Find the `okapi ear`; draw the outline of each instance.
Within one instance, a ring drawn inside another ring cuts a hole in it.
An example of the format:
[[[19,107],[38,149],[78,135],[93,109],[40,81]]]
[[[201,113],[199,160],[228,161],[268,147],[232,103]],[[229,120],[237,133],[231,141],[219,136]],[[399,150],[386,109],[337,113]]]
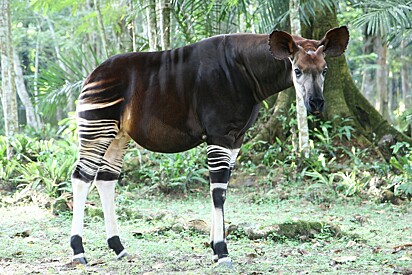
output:
[[[296,43],[294,41],[291,35],[285,32],[275,30],[270,34],[269,38],[269,42],[270,50],[273,56],[277,59],[286,59],[292,56],[298,51],[298,47]]]
[[[345,50],[348,44],[349,40],[349,32],[347,27],[346,26],[342,26],[342,27],[332,29],[327,32],[320,42],[320,46],[324,45],[324,49],[323,52],[327,55],[332,57],[336,57],[342,55]]]

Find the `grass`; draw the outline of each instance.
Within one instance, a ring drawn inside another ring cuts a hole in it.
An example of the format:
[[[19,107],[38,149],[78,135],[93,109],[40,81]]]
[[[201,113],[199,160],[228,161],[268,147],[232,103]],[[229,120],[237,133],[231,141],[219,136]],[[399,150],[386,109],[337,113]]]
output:
[[[206,190],[184,196],[143,196],[141,190],[128,191],[124,188],[118,191],[117,202],[121,237],[131,256],[118,262],[106,245],[103,219],[100,212],[98,198],[95,190],[88,198],[97,205],[89,210],[86,219],[84,242],[89,264],[85,266],[75,266],[71,264],[71,250],[69,244],[71,213],[66,211],[58,216],[52,215],[50,210],[33,203],[13,205],[5,204],[0,210],[0,274],[210,274],[384,274],[412,272],[411,246],[398,247],[412,243],[412,210],[410,202],[399,206],[366,199],[337,197],[327,202],[306,195],[309,186],[289,186],[281,191],[289,196],[276,197],[276,193],[268,193],[259,184],[248,187],[232,187],[229,191],[226,206],[226,224],[258,228],[300,220],[312,222],[326,222],[340,227],[343,233],[342,237],[333,237],[325,233],[303,241],[297,238],[251,240],[235,234],[228,236],[230,255],[236,266],[232,270],[222,269],[211,263],[211,250],[207,245],[209,238],[207,234],[183,229],[175,230],[174,225],[197,219],[210,222],[210,201]],[[257,204],[256,197],[262,198]]]

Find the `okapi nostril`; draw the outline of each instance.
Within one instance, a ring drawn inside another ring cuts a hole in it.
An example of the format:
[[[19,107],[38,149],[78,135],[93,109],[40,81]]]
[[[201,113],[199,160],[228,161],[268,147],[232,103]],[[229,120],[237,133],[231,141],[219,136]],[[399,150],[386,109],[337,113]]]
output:
[[[324,100],[319,98],[314,98],[310,97],[309,100],[309,106],[314,110],[322,110],[324,105]]]
[[[323,110],[324,106],[324,100],[321,100],[319,104],[319,109],[318,107],[319,110]]]
[[[315,110],[316,108],[316,103],[315,105],[314,101],[310,101],[309,104],[310,108]]]

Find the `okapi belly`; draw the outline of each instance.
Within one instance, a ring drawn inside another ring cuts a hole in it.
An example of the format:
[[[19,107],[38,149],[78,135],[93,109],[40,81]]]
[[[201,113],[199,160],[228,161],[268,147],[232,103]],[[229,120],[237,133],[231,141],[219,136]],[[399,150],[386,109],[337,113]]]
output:
[[[202,137],[202,129],[191,129],[187,127],[181,127],[184,125],[179,125],[180,127],[167,124],[155,117],[151,117],[144,121],[139,121],[137,124],[125,126],[127,132],[131,138],[141,146],[151,151],[163,153],[173,153],[185,151],[195,147],[203,142]]]

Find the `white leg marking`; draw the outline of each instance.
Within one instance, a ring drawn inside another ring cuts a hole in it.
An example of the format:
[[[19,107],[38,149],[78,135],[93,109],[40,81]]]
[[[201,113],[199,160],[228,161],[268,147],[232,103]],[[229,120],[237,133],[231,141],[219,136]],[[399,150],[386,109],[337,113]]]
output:
[[[80,253],[75,255],[74,254],[73,259],[84,258],[85,258],[85,254],[84,253]]]
[[[82,181],[78,179],[72,179],[73,199],[73,210],[72,227],[71,236],[76,235],[83,236],[84,220],[84,210],[88,192],[89,190],[90,184]]]
[[[238,153],[239,155],[240,148],[236,148],[238,149],[233,149],[231,153],[230,164],[230,169],[233,169],[236,161],[237,159]]]
[[[214,231],[215,225],[214,221],[215,221],[214,209],[213,200],[212,202],[212,218],[210,230],[210,242],[213,242],[214,240]],[[217,255],[216,256],[217,258]]]
[[[224,226],[223,221],[223,212],[221,208],[215,208],[213,209],[214,215],[213,213],[214,221],[214,233],[213,231],[214,239],[214,243],[218,243],[219,242],[224,241],[224,235],[223,228]]]
[[[211,183],[210,185],[210,189],[211,191],[216,188],[225,189],[225,190],[227,189],[227,185],[229,184],[226,183]]]
[[[118,237],[118,231],[116,219],[115,208],[114,197],[115,199],[115,187],[117,180],[111,181],[104,181],[98,180],[100,181],[96,181],[96,186],[98,190],[100,197],[102,205],[104,216],[106,229],[107,239],[117,235]]]

